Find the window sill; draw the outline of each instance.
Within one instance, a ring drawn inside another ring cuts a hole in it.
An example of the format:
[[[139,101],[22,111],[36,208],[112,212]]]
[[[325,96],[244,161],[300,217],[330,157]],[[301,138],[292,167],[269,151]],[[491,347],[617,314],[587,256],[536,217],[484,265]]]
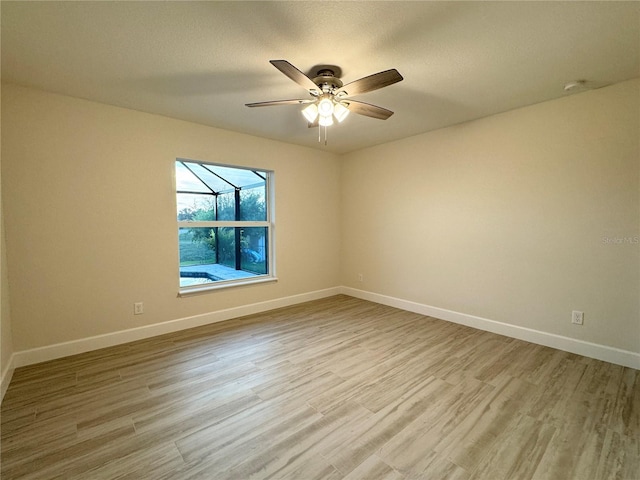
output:
[[[236,281],[221,281],[214,284],[210,284],[194,287],[189,287],[182,289],[178,292],[178,297],[185,297],[197,294],[207,293],[207,292],[229,288],[246,286],[264,283],[276,282],[278,278],[269,276],[248,280],[244,280],[240,282]]]

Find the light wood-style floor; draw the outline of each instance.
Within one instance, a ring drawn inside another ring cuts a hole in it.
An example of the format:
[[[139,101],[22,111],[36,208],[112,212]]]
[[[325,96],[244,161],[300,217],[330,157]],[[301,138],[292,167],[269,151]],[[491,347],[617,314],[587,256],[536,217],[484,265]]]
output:
[[[18,369],[2,403],[2,479],[267,479],[429,479],[534,479],[640,479],[640,372],[345,296],[340,296]]]

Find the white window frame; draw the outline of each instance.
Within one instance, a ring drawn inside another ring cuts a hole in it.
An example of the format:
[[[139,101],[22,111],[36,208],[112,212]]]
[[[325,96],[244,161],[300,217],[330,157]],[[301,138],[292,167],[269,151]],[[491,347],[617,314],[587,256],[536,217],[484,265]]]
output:
[[[177,158],[173,161],[174,175],[174,193],[176,201],[176,213],[177,211],[177,182],[175,175],[176,162],[182,161],[243,170],[253,170],[266,174],[265,184],[266,216],[266,221],[177,221],[177,232],[182,228],[208,228],[223,227],[242,228],[257,227],[266,228],[267,236],[267,273],[245,278],[225,280],[219,280],[209,283],[191,286],[180,286],[180,249],[178,244],[178,282],[179,296],[183,296],[234,287],[277,281],[275,270],[275,204],[274,181],[275,172],[271,170],[219,163],[215,162]]]

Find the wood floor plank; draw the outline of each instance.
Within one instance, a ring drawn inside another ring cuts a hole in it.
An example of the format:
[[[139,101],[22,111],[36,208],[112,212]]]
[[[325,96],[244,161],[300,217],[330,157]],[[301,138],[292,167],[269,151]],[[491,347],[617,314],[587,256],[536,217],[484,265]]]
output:
[[[356,432],[356,437],[353,442],[343,444],[339,450],[335,450],[325,456],[343,473],[348,474],[371,455],[375,453],[427,410],[428,406],[434,402],[434,397],[442,387],[443,382],[431,377],[424,380],[400,396],[392,403],[376,413],[360,426]]]
[[[434,462],[431,453],[457,429],[461,423],[471,415],[477,416],[487,408],[493,398],[495,387],[476,381],[439,389],[431,400],[429,408],[424,410],[420,415],[403,430],[397,434],[382,447],[378,454],[382,459],[405,475],[412,475],[421,474]],[[428,451],[428,455],[423,454]]]
[[[360,418],[365,419],[369,413],[354,403],[348,402],[323,415],[319,420],[276,443],[269,445],[233,468],[228,473],[227,478],[231,479],[244,478],[276,478],[290,474],[293,468],[299,467],[306,459],[318,455],[312,448],[317,444],[334,433],[349,419],[357,415],[356,422]]]
[[[470,472],[474,471],[492,446],[502,437],[519,414],[533,387],[522,380],[513,378],[496,388],[478,405],[461,419],[456,418],[454,426],[447,431],[441,431],[439,435],[439,441],[432,449],[452,462]]]
[[[346,296],[337,296],[16,369],[0,410],[0,477],[4,480],[113,480],[224,480],[266,479],[321,480],[514,480],[640,480],[640,371],[630,369]]]
[[[267,445],[276,442],[321,419],[322,415],[311,408],[303,405],[292,408],[285,403],[277,401],[268,401],[259,403],[238,414],[216,423],[204,427],[179,439],[176,443],[185,461],[192,464],[206,463],[215,471],[241,462],[248,457],[247,452],[258,452]],[[243,452],[242,456],[234,454],[236,452]]]
[[[173,441],[168,443],[133,452],[127,455],[108,461],[102,465],[87,472],[82,472],[71,477],[66,477],[67,480],[102,479],[135,480],[156,480],[161,474],[183,466],[184,462]]]
[[[71,476],[74,469],[84,470],[82,463],[86,452],[95,452],[103,449],[105,445],[118,444],[128,437],[132,438],[135,434],[135,430],[132,424],[93,437],[82,440],[76,438],[60,439],[51,447],[42,449],[38,447],[24,451],[18,450],[9,455],[5,452],[2,458],[2,478],[55,478],[61,475]]]
[[[344,476],[344,480],[358,480],[372,478],[383,480],[403,480],[405,477],[388,465],[375,455],[372,455],[363,462],[351,472],[348,475]]]
[[[598,426],[592,431],[585,431],[582,425],[574,424],[561,429],[557,429],[541,459],[533,475],[533,480],[551,479],[556,471],[562,471],[567,478],[618,478],[614,476],[596,476],[601,463],[600,457],[605,447],[605,438],[608,430],[602,426]],[[613,474],[613,469],[608,472]],[[634,477],[626,477],[632,479]]]
[[[506,441],[495,443],[490,447],[488,453],[472,473],[469,480],[492,478],[496,480],[525,479],[531,478],[537,469],[542,457],[549,446],[551,439],[556,432],[556,428],[525,415],[523,415],[507,429],[504,434]]]

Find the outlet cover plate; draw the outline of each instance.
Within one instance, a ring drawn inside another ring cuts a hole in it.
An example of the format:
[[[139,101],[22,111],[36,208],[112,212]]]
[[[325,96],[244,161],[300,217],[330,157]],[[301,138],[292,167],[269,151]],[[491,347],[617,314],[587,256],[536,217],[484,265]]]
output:
[[[572,324],[581,325],[583,325],[584,317],[584,313],[581,311],[572,311]]]

